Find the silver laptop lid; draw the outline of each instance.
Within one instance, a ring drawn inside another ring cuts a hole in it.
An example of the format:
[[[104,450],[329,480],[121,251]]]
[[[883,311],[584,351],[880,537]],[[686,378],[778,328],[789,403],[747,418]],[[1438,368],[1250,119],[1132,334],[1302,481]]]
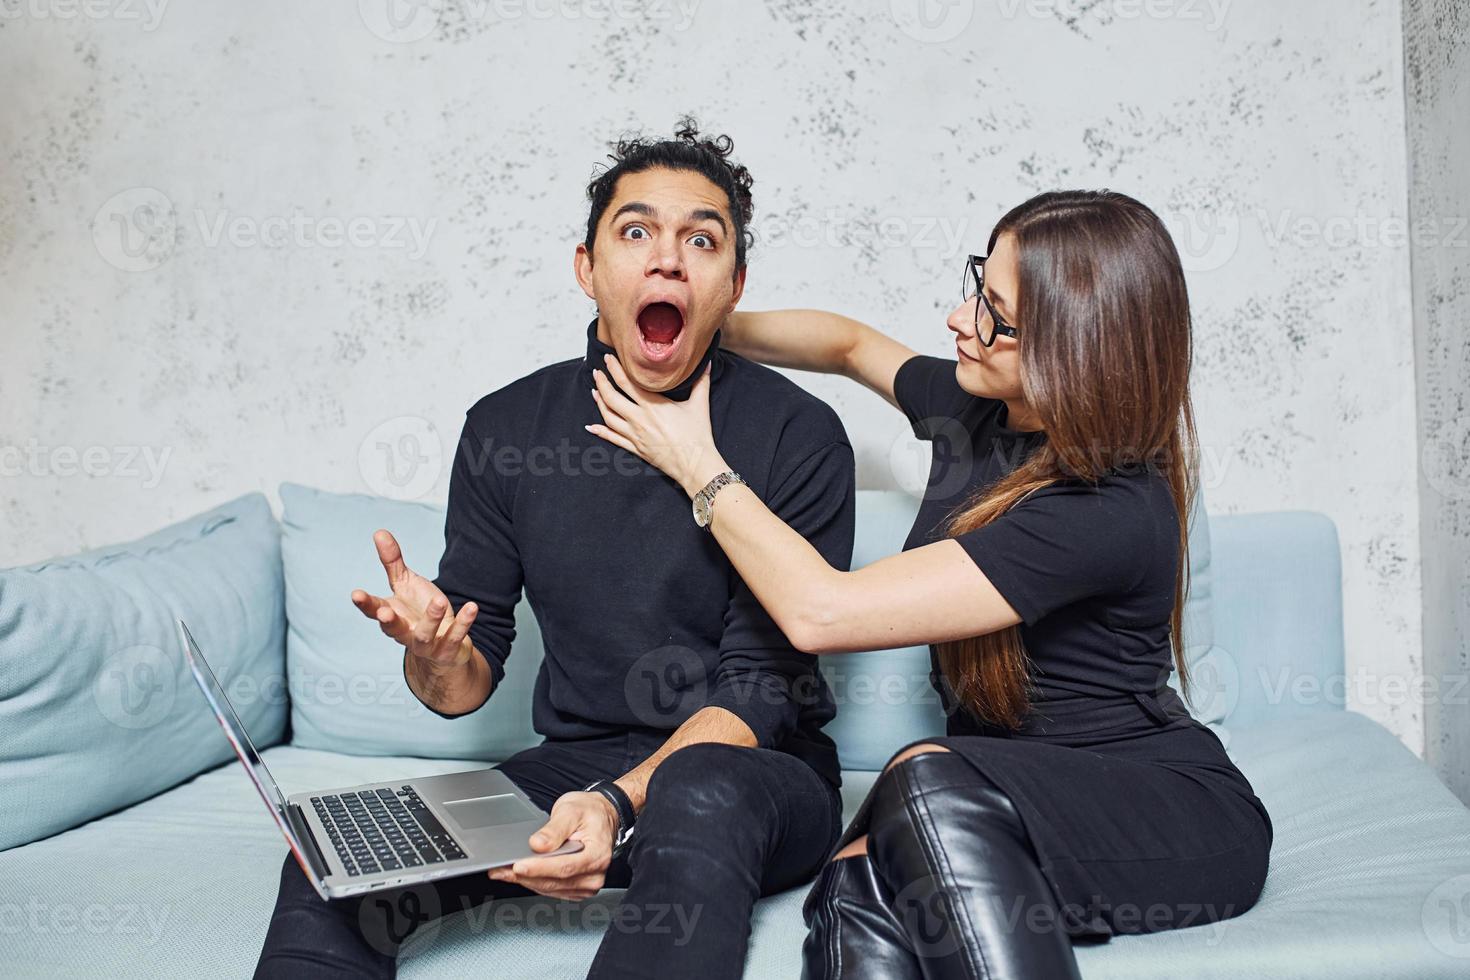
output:
[[[285,798],[251,741],[243,724],[227,698],[222,687],[184,622],[177,620],[181,642],[188,664],[195,679],[238,756],[287,840],[298,862],[311,879],[315,877],[286,809]]]

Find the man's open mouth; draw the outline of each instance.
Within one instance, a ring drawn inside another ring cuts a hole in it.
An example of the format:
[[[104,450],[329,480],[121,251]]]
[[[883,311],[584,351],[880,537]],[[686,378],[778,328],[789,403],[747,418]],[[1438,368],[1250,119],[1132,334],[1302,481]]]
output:
[[[677,306],[668,302],[653,302],[642,308],[636,318],[643,354],[651,361],[660,361],[671,357],[678,346],[684,326],[684,315]]]

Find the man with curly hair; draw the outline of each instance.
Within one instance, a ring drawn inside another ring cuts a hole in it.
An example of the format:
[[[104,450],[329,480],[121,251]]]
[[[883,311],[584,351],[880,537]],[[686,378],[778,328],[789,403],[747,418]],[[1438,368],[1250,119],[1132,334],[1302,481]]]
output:
[[[729,137],[704,138],[687,118],[671,140],[624,139],[588,187],[590,217],[574,261],[577,282],[597,306],[583,357],[552,364],[483,397],[468,410],[451,474],[445,550],[434,581],[408,570],[389,531],[374,534],[392,595],[353,594],[354,603],[404,648],[404,677],[425,707],[446,718],[481,710],[503,679],[514,633],[514,608],[523,590],[541,628],[545,653],[533,694],[533,722],[545,741],[497,765],[551,816],[528,844],[538,854],[505,869],[351,899],[322,902],[289,856],[256,976],[393,976],[402,943],[438,917],[503,897],[537,893],[576,902],[606,887],[626,887],[591,968],[593,977],[739,977],[756,899],[806,882],[817,872],[841,831],[840,772],[834,744],[822,731],[836,703],[810,655],[796,651],[736,574],[679,485],[631,453],[609,446],[583,427],[601,421],[591,377],[610,354],[638,385],[682,401],[708,366],[711,410],[719,444],[736,473],[837,568],[849,567],[854,529],[854,459],[844,429],[831,408],[779,374],[720,348],[720,330],[743,291],[752,207],[749,172],[732,161]],[[547,856],[571,840],[582,843],[578,853]]]

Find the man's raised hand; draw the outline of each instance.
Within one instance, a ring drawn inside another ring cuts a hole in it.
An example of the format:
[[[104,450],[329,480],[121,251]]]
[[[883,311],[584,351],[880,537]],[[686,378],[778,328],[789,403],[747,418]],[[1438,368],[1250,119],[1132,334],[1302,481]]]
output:
[[[478,611],[474,602],[466,602],[456,615],[451,615],[450,603],[441,590],[430,580],[409,569],[404,562],[399,544],[389,531],[381,529],[374,533],[373,540],[387,576],[391,594],[385,597],[375,596],[361,589],[353,590],[352,602],[364,615],[377,621],[383,633],[403,645],[410,654],[422,660],[426,666],[439,670],[460,667],[469,660],[473,649],[466,638]]]

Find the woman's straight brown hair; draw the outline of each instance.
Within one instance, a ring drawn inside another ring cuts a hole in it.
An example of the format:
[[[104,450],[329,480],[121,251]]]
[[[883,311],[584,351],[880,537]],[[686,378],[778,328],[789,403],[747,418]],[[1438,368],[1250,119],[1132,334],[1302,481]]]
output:
[[[1046,438],[1020,465],[977,493],[951,517],[946,530],[953,536],[991,523],[1033,491],[1064,480],[1094,483],[1110,472],[1150,467],[1167,476],[1177,514],[1179,554],[1171,619],[1173,654],[1182,692],[1188,687],[1182,612],[1189,587],[1188,522],[1196,489],[1196,433],[1189,391],[1192,354],[1191,323],[1185,280],[1176,247],[1157,214],[1131,197],[1110,191],[1062,191],[1039,194],[1006,214],[992,232],[987,250],[992,253],[1001,235],[1012,235],[1019,257],[1018,333],[1023,398],[1041,419]],[[940,670],[959,703],[981,720],[1010,729],[1022,727],[1032,692],[1029,662],[1019,624],[987,635],[937,645]]]

